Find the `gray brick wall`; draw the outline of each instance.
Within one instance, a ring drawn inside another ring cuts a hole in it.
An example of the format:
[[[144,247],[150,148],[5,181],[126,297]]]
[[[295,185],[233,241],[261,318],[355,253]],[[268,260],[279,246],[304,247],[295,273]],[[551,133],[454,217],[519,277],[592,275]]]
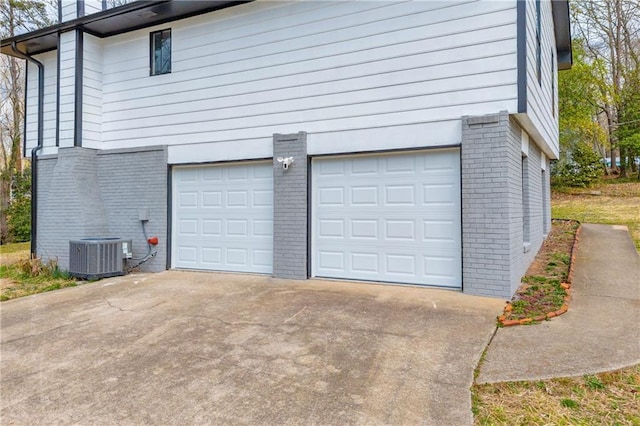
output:
[[[142,148],[136,151],[132,150],[97,151],[85,148],[60,148],[57,156],[48,156],[38,161],[39,172],[38,181],[38,230],[37,253],[45,259],[56,259],[62,269],[67,269],[69,264],[69,240],[87,237],[103,236],[133,238],[133,257],[143,257],[147,249],[138,218],[139,210],[144,208],[149,209],[150,219],[147,225],[148,236],[159,236],[158,256],[140,269],[150,271],[160,271],[165,269],[166,259],[167,205],[167,161],[165,148]]]
[[[106,235],[108,230],[106,217],[100,193],[96,189],[98,185],[96,173],[96,151],[82,148],[60,148],[56,159],[46,159],[38,161],[38,195],[37,254],[45,259],[56,259],[62,269],[68,269],[69,240],[86,237]]]
[[[167,152],[165,147],[150,147],[133,150],[107,150],[98,152],[98,178],[101,195],[106,211],[107,223],[110,235],[133,240],[133,257],[140,258],[146,255],[148,249],[143,234],[139,217],[140,210],[149,210],[149,220],[145,225],[148,237],[157,236],[160,242],[155,248],[158,254],[155,258],[141,266],[139,270],[156,272],[166,270],[167,235]]]
[[[300,132],[296,134],[277,134],[273,135],[274,201],[274,223],[273,276],[278,278],[307,279],[308,193],[308,170],[306,132]],[[288,170],[283,170],[282,164],[277,161],[277,157],[289,157],[293,156],[295,160]]]
[[[462,199],[463,265],[463,284],[465,293],[506,298],[510,298],[520,284],[520,279],[538,250],[543,240],[542,176],[539,150],[532,141],[529,148],[528,167],[524,183],[528,187],[527,208],[523,206],[523,184],[521,128],[504,110],[497,114],[475,117],[463,117],[462,123],[461,172]],[[529,248],[525,254],[523,226],[523,215],[528,211],[529,217]]]

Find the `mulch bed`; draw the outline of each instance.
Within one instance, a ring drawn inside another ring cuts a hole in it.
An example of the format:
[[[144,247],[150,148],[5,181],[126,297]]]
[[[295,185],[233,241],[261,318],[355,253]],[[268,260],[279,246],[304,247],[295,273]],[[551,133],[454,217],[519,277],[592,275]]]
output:
[[[498,323],[503,326],[524,325],[551,319],[566,312],[568,308],[569,294],[573,272],[575,249],[578,240],[579,226],[578,221],[564,220],[554,220],[550,233],[521,281],[521,285],[516,292],[511,301],[506,304],[503,314],[498,317]]]

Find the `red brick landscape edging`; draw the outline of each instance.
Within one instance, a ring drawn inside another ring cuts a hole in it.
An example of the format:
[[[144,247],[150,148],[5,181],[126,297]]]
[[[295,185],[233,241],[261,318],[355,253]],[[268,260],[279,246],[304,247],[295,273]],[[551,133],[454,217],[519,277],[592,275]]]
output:
[[[538,322],[551,319],[551,318],[559,316],[567,312],[568,308],[568,303],[570,299],[570,290],[573,279],[575,260],[577,246],[581,229],[581,225],[579,224],[574,237],[574,241],[571,250],[569,270],[566,282],[560,284],[565,293],[564,302],[558,310],[546,313],[532,318],[530,317],[517,320],[508,319],[512,311],[512,306],[510,301],[507,301],[502,315],[498,317],[498,323],[505,327],[520,325],[526,325],[535,321]]]

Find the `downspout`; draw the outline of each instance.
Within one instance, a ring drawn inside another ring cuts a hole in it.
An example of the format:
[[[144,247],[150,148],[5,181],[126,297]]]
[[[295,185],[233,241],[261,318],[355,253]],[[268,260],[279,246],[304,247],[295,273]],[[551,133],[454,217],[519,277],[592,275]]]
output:
[[[38,68],[38,119],[37,146],[32,149],[31,154],[31,183],[32,187],[31,194],[31,238],[30,247],[31,257],[34,258],[37,256],[37,201],[37,180],[38,176],[37,169],[37,154],[43,147],[43,131],[44,93],[44,66],[43,64],[27,54],[18,50],[15,40],[11,47],[16,56],[20,57],[35,64]],[[26,134],[23,136],[26,138]]]

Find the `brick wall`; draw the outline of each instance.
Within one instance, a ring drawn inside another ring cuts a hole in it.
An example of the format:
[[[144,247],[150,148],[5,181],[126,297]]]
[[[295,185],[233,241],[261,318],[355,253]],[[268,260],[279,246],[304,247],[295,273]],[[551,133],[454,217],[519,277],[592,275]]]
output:
[[[280,278],[307,279],[308,193],[307,174],[308,170],[306,132],[286,135],[275,134],[273,138],[274,156],[273,166],[274,170],[274,223],[273,276]],[[277,161],[277,157],[290,157],[294,157],[295,161],[287,171],[283,170],[282,164]]]
[[[106,213],[109,235],[133,240],[133,256],[140,259],[147,254],[148,249],[139,218],[141,210],[149,213],[149,220],[145,225],[148,237],[155,236],[159,237],[159,244],[155,247],[158,256],[139,267],[144,271],[158,272],[166,269],[167,236],[167,154],[165,147],[151,147],[126,150],[111,150],[99,151],[97,173],[101,195]]]
[[[462,123],[461,174],[462,199],[463,265],[463,284],[465,293],[506,298],[510,298],[520,284],[520,279],[542,244],[544,234],[542,193],[541,154],[537,146],[531,140],[527,161],[528,168],[523,181],[521,130],[517,122],[511,118],[507,111],[496,114],[474,117],[463,117]],[[524,244],[524,213],[529,214],[528,229],[528,245]],[[527,185],[526,208],[523,204],[523,185]]]
[[[121,237],[133,240],[133,257],[141,257],[146,254],[147,248],[138,218],[140,209],[149,209],[150,217],[147,227],[148,235],[159,236],[158,256],[143,266],[141,270],[156,271],[164,270],[166,261],[167,201],[167,171],[166,150],[162,148],[142,148],[135,150],[100,151],[77,148],[59,148],[57,156],[48,156],[38,160],[38,231],[37,254],[45,259],[56,259],[62,269],[67,269],[69,264],[69,240],[90,237]]]

